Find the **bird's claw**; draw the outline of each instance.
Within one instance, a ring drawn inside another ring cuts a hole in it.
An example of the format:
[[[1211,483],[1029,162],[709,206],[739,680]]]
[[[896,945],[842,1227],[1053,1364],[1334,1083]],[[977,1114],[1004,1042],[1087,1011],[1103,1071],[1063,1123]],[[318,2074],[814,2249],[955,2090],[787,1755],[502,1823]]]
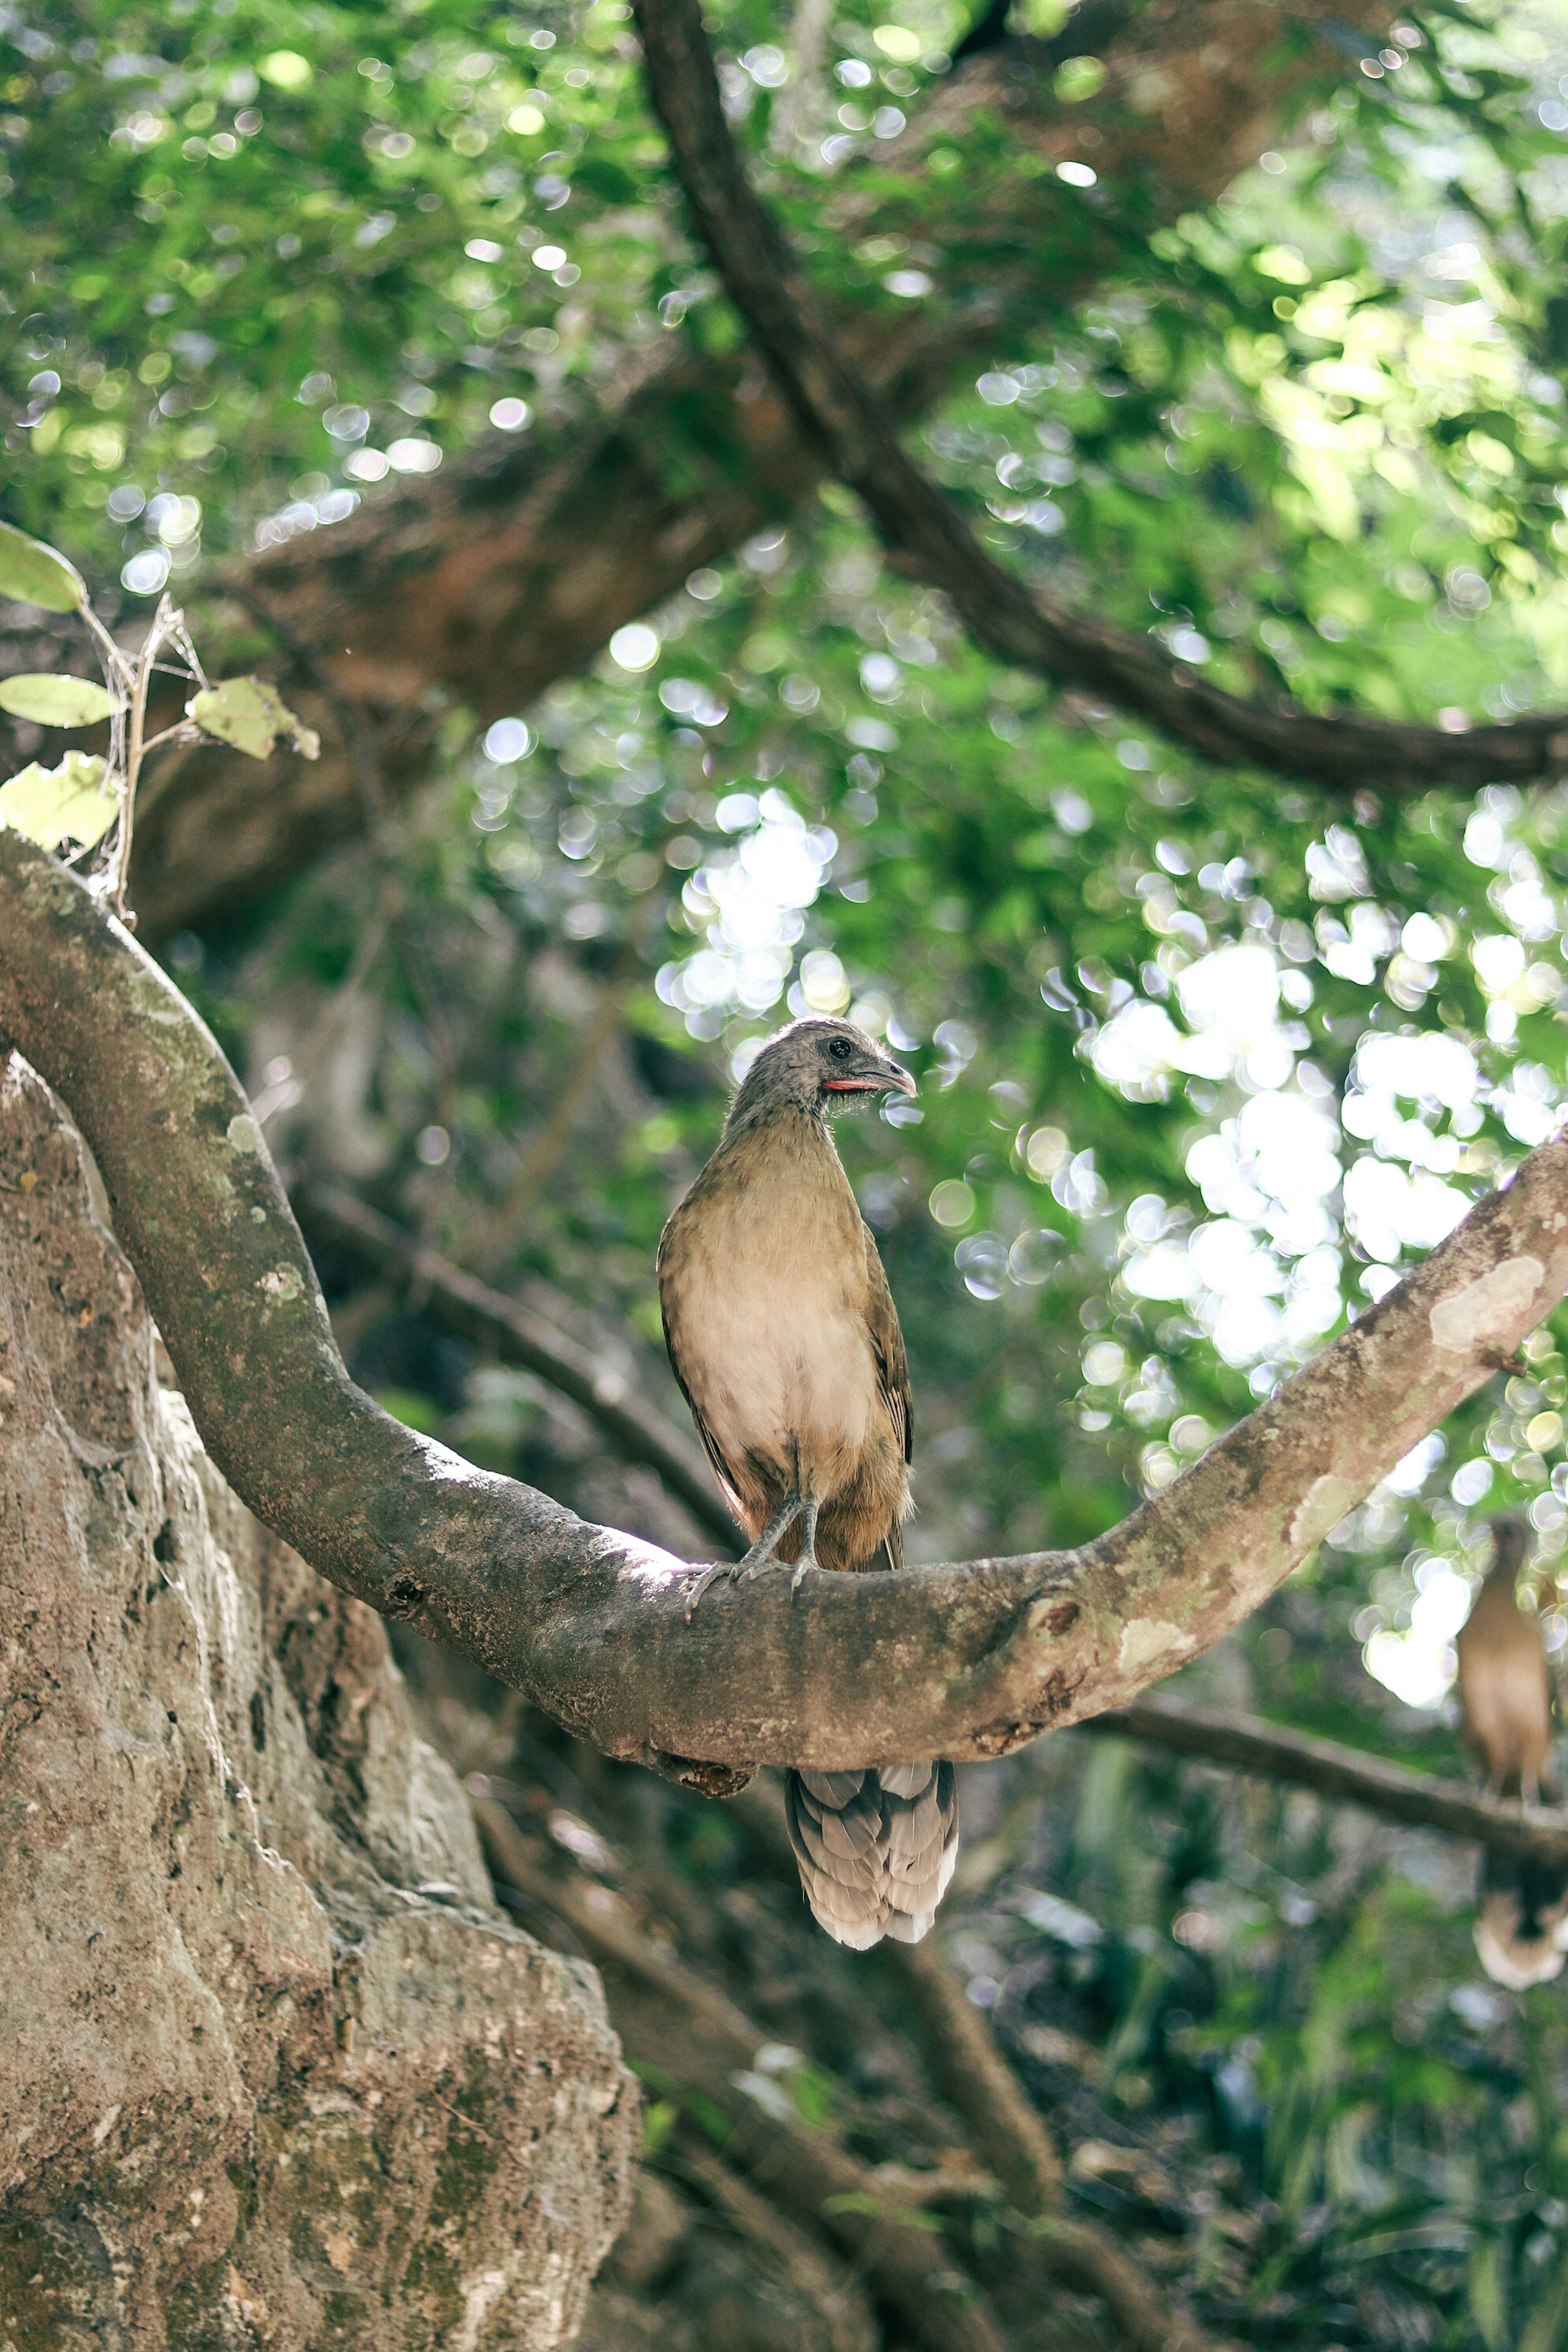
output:
[[[684,1608],[684,1621],[689,1622],[694,1610],[702,1594],[717,1578],[734,1575],[737,1571],[732,1564],[719,1562],[709,1566],[700,1574],[687,1593]]]
[[[771,1554],[756,1559],[748,1555],[737,1563],[712,1563],[700,1574],[687,1594],[684,1608],[684,1620],[689,1622],[693,1612],[705,1591],[718,1579],[730,1579],[739,1587],[768,1573],[791,1570],[790,1592],[793,1599],[807,1572],[819,1567],[814,1551],[805,1552],[795,1567]]]
[[[689,1622],[693,1612],[702,1595],[716,1580],[728,1579],[738,1586],[751,1581],[769,1570],[785,1565],[771,1559],[752,1561],[749,1558],[737,1562],[721,1562],[710,1565],[698,1577],[687,1594],[684,1609],[685,1621]]]

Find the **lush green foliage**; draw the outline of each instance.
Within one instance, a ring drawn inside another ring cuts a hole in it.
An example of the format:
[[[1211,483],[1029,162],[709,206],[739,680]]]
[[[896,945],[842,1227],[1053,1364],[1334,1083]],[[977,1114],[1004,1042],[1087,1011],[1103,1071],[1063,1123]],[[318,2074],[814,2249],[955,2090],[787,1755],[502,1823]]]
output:
[[[915,1361],[921,1558],[1076,1540],[1112,1522],[1393,1280],[1554,1123],[1565,1083],[1568,794],[1332,795],[1199,767],[1120,715],[992,668],[882,562],[843,493],[752,542],[474,751],[455,712],[442,770],[393,860],[340,859],[236,935],[174,942],[174,964],[249,1065],[280,1150],[339,1164],[454,1252],[633,1338],[628,1360],[655,1364],[652,1253],[663,1214],[715,1137],[727,1070],[784,1009],[858,1007],[922,1073],[921,1106],[847,1130],[844,1151],[887,1256]],[[564,430],[650,342],[736,336],[680,229],[618,0],[581,12],[176,0],[160,10],[83,4],[0,14],[3,508],[138,604],[170,579],[199,596],[198,560],[338,521],[391,469],[417,475],[481,429]],[[1414,16],[1404,64],[1356,72],[1208,215],[1123,239],[1113,270],[1077,315],[1018,325],[922,436],[931,467],[1022,567],[1247,690],[1464,722],[1568,701],[1563,257],[1568,215],[1560,25],[1515,9],[1496,34],[1458,8]],[[1283,2217],[1257,2296],[1353,2240],[1406,2252],[1419,2337],[1324,2303],[1288,2305],[1307,2340],[1511,2343],[1551,2264],[1568,2182],[1544,2088],[1562,2055],[1552,1993],[1519,2005],[1479,1992],[1449,1877],[1341,1874],[1333,1853],[1297,1853],[1289,1821],[1225,1828],[1101,1750],[1080,1801],[1101,1828],[1052,1864],[1121,1940],[1088,2010],[1127,2115],[1187,2097],[1199,2056],[1257,2102],[1232,2136]],[[1380,1488],[1240,1649],[1261,1704],[1342,1736],[1417,1741],[1458,1767],[1438,1701],[1486,1508],[1521,1505],[1552,1561],[1568,1528],[1566,1324]],[[1005,154],[930,174],[908,233],[844,251],[822,220],[828,170],[862,173],[962,30],[950,5],[841,8],[820,81],[789,79],[786,31],[753,0],[721,7],[728,90],[757,163],[839,297],[891,307],[925,298],[941,245],[960,274],[986,265],[972,189]],[[531,1384],[481,1370],[374,1299],[356,1323],[364,1376],[479,1457],[569,1486],[583,1448]],[[585,1103],[549,1168],[531,1158],[606,990],[625,1000]]]

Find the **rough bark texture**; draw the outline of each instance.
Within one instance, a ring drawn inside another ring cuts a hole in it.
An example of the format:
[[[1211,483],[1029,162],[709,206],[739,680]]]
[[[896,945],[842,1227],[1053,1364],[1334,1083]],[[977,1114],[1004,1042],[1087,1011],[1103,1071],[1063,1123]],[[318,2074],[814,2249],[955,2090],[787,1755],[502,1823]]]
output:
[[[154,1338],[133,1272],[91,1208],[78,1138],[42,1084],[15,1055],[0,1066],[0,2341],[8,2352],[163,2352],[163,2347],[547,2347],[570,2336],[592,2273],[625,2215],[639,2106],[591,1968],[543,1950],[497,1913],[460,1790],[447,1768],[417,1741],[380,1619],[328,1586],[244,1510],[205,1457],[180,1396],[154,1378]]]
[[[710,359],[661,341],[628,358],[595,414],[574,394],[535,436],[492,436],[426,483],[374,496],[353,520],[268,551],[235,574],[321,658],[378,732],[388,793],[398,801],[425,779],[443,698],[460,696],[482,722],[519,709],[592,659],[617,627],[669,597],[696,566],[711,563],[809,499],[825,468],[771,384],[759,385],[743,352]],[[851,362],[898,419],[928,410],[961,364],[1011,352],[1041,320],[1067,311],[1122,251],[1118,237],[1052,175],[1058,161],[1090,152],[1102,183],[1116,186],[1149,227],[1213,201],[1316,94],[1355,73],[1355,43],[1377,49],[1399,13],[1390,0],[1303,0],[1286,9],[1247,0],[1152,0],[1135,12],[1112,5],[1080,10],[1058,41],[1012,40],[961,63],[899,140],[879,150],[874,204],[848,179],[831,194],[858,239],[890,231],[953,248],[932,269],[939,291],[917,304],[880,297],[828,315]],[[168,758],[142,792],[132,892],[145,938],[159,939],[291,872],[366,820],[353,751],[318,687],[298,677],[289,694],[324,737],[318,763],[278,754],[265,766],[208,749]],[[921,183],[932,147],[976,142],[963,194],[930,218]],[[1056,65],[1088,44],[1108,67],[1106,86],[1089,102],[1066,106],[1052,91]]]
[[[220,1049],[171,982],[70,873],[12,832],[0,833],[0,1032],[48,1075],[92,1144],[118,1230],[138,1270],[209,1452],[253,1510],[341,1587],[481,1664],[605,1752],[642,1761],[721,1792],[759,1762],[835,1769],[931,1754],[982,1759],[1127,1701],[1205,1649],[1254,1610],[1423,1435],[1481,1385],[1568,1289],[1568,1140],[1544,1143],[1394,1290],[1169,1487],[1084,1549],[915,1569],[890,1576],[773,1578],[710,1595],[687,1622],[688,1566],[618,1530],[588,1525],[535,1489],[483,1472],[394,1421],[348,1380],[302,1239],[255,1119]]]

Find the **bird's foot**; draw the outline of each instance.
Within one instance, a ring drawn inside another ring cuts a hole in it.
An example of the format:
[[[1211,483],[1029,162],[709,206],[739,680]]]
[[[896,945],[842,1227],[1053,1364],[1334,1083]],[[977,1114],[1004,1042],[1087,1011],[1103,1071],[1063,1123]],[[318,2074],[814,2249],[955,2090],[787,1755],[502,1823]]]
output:
[[[794,1570],[791,1589],[793,1595],[807,1568],[816,1568],[815,1534],[818,1506],[792,1495],[739,1562],[712,1564],[698,1579],[687,1596],[684,1614],[688,1622],[701,1595],[716,1579],[726,1576],[739,1584],[749,1582],[767,1572],[789,1568],[775,1557],[778,1544],[796,1517],[805,1513],[805,1537],[800,1562]]]
[[[737,1565],[733,1563],[716,1562],[708,1566],[697,1578],[687,1592],[684,1607],[684,1621],[689,1622],[694,1610],[704,1592],[717,1579],[736,1576]]]
[[[815,1539],[820,1506],[814,1498],[805,1505],[802,1549],[792,1578],[791,1588],[792,1598],[798,1590],[806,1573],[818,1568]]]
[[[738,1587],[771,1572],[787,1572],[791,1565],[772,1556],[754,1558],[755,1548],[740,1561],[713,1563],[703,1570],[688,1591],[683,1615],[688,1622],[702,1595],[714,1581],[721,1579],[731,1580]],[[803,1570],[795,1570],[792,1591]],[[815,1559],[802,1565],[816,1565]]]
[[[684,1613],[687,1622],[705,1590],[718,1578],[726,1577],[739,1582],[748,1581],[770,1566],[777,1564],[774,1559],[777,1544],[802,1507],[799,1496],[792,1494],[777,1514],[738,1563],[714,1563],[698,1579],[687,1596]]]

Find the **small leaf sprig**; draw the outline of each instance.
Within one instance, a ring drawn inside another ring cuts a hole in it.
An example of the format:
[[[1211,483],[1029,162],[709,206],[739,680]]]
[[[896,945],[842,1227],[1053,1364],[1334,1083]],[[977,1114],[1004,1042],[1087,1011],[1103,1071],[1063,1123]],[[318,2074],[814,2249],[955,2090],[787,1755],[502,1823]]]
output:
[[[25,673],[0,680],[0,709],[34,723],[66,730],[110,722],[107,756],[69,748],[52,768],[34,761],[0,786],[0,821],[70,863],[97,849],[100,861],[89,881],[122,921],[135,925],[127,901],[137,790],[145,760],[157,748],[215,740],[257,759],[267,759],[280,735],[304,758],[316,759],[320,741],[264,680],[245,677],[211,683],[203,667],[181,612],[166,594],[161,597],[141,646],[134,654],[121,647],[93,610],[85,582],[68,559],[47,544],[0,521],[0,597],[80,618],[91,635],[102,668],[103,685],[65,674]],[[178,677],[195,688],[182,719],[149,738],[144,730],[153,677],[161,674]]]

